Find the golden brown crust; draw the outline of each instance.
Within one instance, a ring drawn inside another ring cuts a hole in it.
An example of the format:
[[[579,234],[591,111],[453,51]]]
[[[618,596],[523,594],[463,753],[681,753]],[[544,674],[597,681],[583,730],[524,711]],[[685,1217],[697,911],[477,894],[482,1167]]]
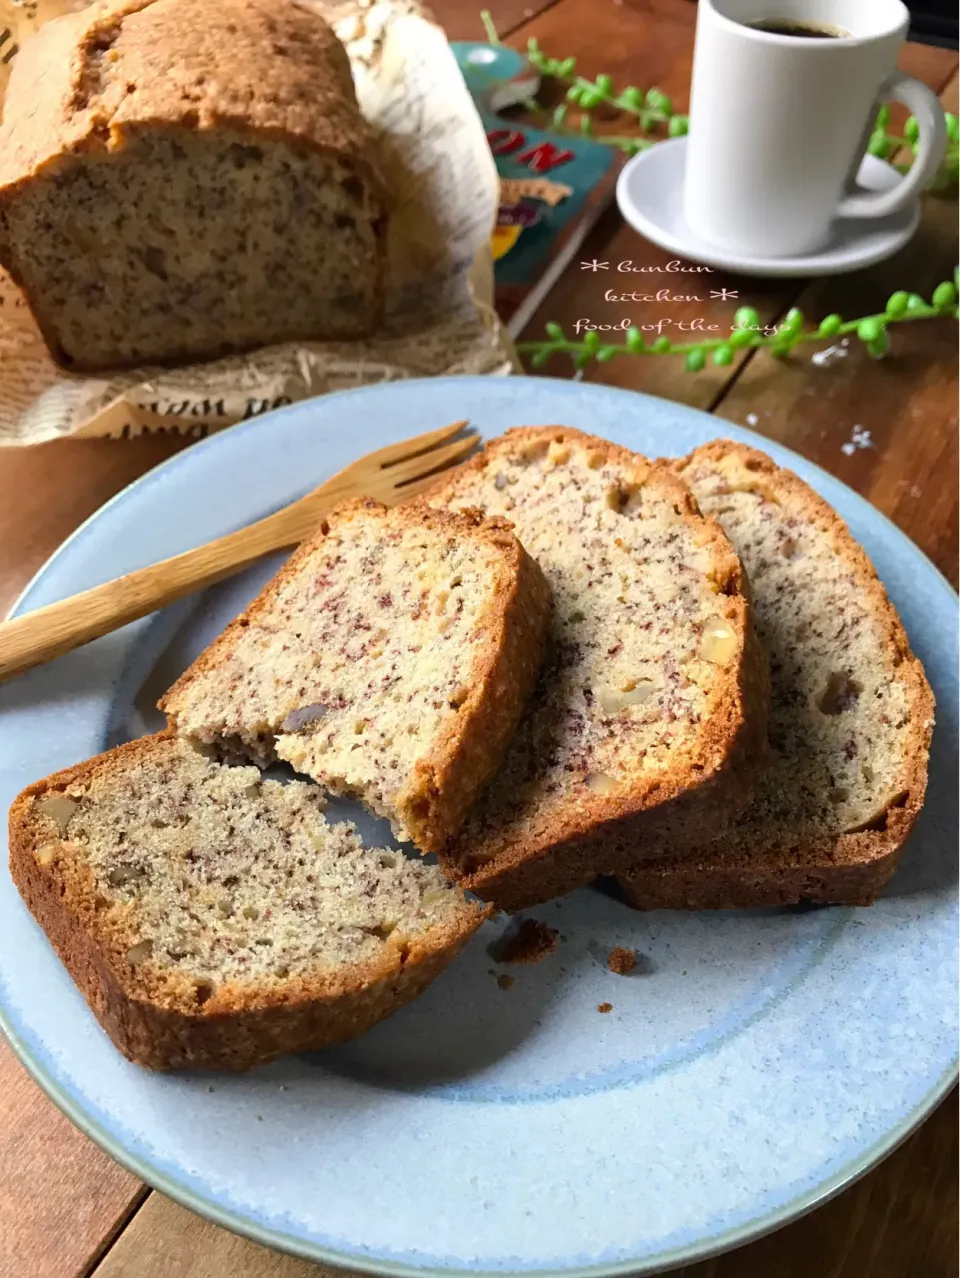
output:
[[[278,6],[263,0],[109,0],[49,21],[25,44],[12,70],[0,132],[0,264],[17,280],[17,260],[4,232],[4,207],[23,185],[73,156],[105,154],[121,148],[141,130],[169,129],[202,132],[226,130],[303,145],[346,165],[371,188],[385,212],[388,200],[376,162],[372,132],[358,109],[348,55],[336,36],[315,10],[294,2]],[[64,358],[41,298],[27,299],[52,354]],[[378,238],[379,295],[382,299],[386,267],[386,240]],[[172,351],[165,362],[179,362],[182,354]]]
[[[635,909],[710,910],[782,906],[803,903],[870,906],[895,872],[903,850],[901,846],[850,864],[827,858],[817,859],[802,851],[802,865],[786,865],[778,854],[735,860],[712,855],[709,847],[700,859],[665,862],[647,862],[617,877],[626,899]]]
[[[147,126],[173,126],[203,131],[230,125],[299,142],[351,162],[379,185],[371,154],[371,131],[357,108],[349,60],[340,41],[315,10],[293,3],[279,7],[260,0],[111,0],[49,21],[23,48],[12,73],[3,126],[4,147],[0,155],[0,190],[71,153],[105,151],[123,143],[125,133]]]
[[[480,511],[461,512],[480,536],[499,551],[500,559],[496,589],[496,609],[490,620],[486,650],[476,662],[486,671],[474,681],[458,716],[437,742],[433,754],[419,764],[420,794],[414,799],[423,805],[425,816],[409,828],[419,832],[414,842],[429,851],[440,851],[457,832],[478,792],[496,771],[540,672],[551,610],[550,590],[537,563],[523,548],[508,523],[499,519],[486,519]],[[448,511],[439,511],[422,501],[407,508],[412,517],[433,524],[437,516],[451,527],[458,527],[458,516]]]
[[[425,936],[387,938],[381,959],[314,977],[272,982],[269,988],[227,984],[198,1006],[195,983],[167,973],[150,979],[143,966],[132,967],[126,957],[134,936],[121,920],[107,920],[88,868],[63,841],[47,865],[36,855],[50,835],[35,810],[35,801],[46,793],[122,775],[135,761],[165,746],[171,735],[162,733],[130,743],[29,786],[14,800],[9,817],[10,870],[19,892],[108,1036],[129,1060],[153,1069],[199,1068],[244,1070],[286,1054],[314,1050],[351,1039],[415,998],[459,952],[488,912],[463,910],[444,932],[437,928]]]
[[[749,804],[765,746],[769,691],[766,659],[756,639],[750,619],[749,589],[739,560],[717,521],[702,514],[692,494],[666,463],[654,463],[619,446],[569,427],[518,427],[491,441],[480,454],[452,472],[429,496],[439,504],[455,499],[459,484],[518,447],[547,447],[551,442],[586,449],[621,467],[627,475],[666,490],[674,501],[677,514],[711,550],[719,593],[725,597],[725,616],[740,640],[740,649],[727,668],[730,674],[717,680],[702,721],[702,731],[689,741],[673,770],[637,787],[628,796],[592,794],[573,805],[543,805],[534,834],[520,843],[493,834],[479,864],[463,838],[440,855],[443,871],[465,889],[511,913],[568,892],[602,874],[615,873],[640,857],[661,854],[666,847],[694,843],[728,823]]]
[[[540,670],[551,607],[549,588],[537,563],[527,554],[504,519],[486,519],[480,511],[450,512],[417,500],[392,511],[370,499],[355,499],[341,504],[323,520],[315,535],[301,544],[265,588],[184,673],[158,703],[174,730],[184,693],[196,679],[214,671],[245,628],[272,608],[281,592],[337,526],[355,518],[379,517],[405,521],[409,526],[446,530],[496,551],[495,603],[487,619],[485,644],[472,658],[475,673],[455,721],[437,738],[431,753],[417,763],[416,783],[400,815],[421,851],[439,851],[459,828],[478,791],[493,774],[502,757]]]
[[[885,635],[882,646],[897,671],[897,679],[907,686],[910,708],[911,736],[900,777],[890,783],[897,800],[885,812],[881,828],[844,833],[834,838],[811,839],[798,846],[795,833],[785,829],[781,845],[752,846],[747,825],[741,830],[735,823],[691,858],[668,858],[636,866],[619,878],[628,900],[638,908],[675,908],[706,909],[795,903],[802,900],[868,906],[894,873],[907,838],[923,806],[935,701],[920,662],[912,653],[901,622],[871,562],[838,514],[793,472],[779,467],[762,452],[728,440],[717,440],[673,464],[680,475],[700,461],[716,464],[732,455],[803,511],[810,523],[832,539],[836,555],[847,562]]]

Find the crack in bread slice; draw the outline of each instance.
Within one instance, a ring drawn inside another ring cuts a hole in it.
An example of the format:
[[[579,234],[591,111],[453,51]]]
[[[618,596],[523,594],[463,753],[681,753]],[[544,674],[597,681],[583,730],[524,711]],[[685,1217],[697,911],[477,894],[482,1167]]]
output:
[[[355,1037],[417,996],[455,956],[483,920],[484,911],[447,883],[437,867],[392,850],[364,848],[352,825],[327,822],[321,790],[309,783],[265,780],[256,768],[221,765],[170,733],[137,740],[32,785],[15,800],[10,813],[10,872],[25,901],[109,1037],[128,1059],[153,1069],[202,1068],[246,1069],[287,1053],[317,1049]]]
[[[540,667],[550,608],[549,591],[540,571],[504,521],[487,520],[477,511],[452,514],[417,502],[390,510],[372,501],[352,501],[334,511],[247,608],[163,697],[160,706],[177,732],[266,764],[278,756],[334,793],[354,796],[391,823],[395,834],[426,851],[437,850],[457,829],[477,792],[498,765]]]
[[[723,835],[689,855],[639,864],[620,879],[629,900],[638,907],[695,909],[787,904],[802,901],[869,905],[893,873],[924,798],[934,702],[920,662],[911,653],[904,630],[868,558],[835,512],[796,475],[775,465],[764,453],[720,440],[699,449],[675,466],[703,508],[722,523],[751,577],[757,632],[769,656],[771,676],[770,755],[753,804]]]
[[[554,595],[553,629],[543,672],[499,773],[483,793],[455,843],[440,855],[444,870],[471,891],[511,912],[570,891],[595,877],[674,844],[695,841],[719,829],[748,803],[766,728],[766,670],[750,624],[750,609],[740,563],[718,525],[701,514],[689,492],[665,464],[655,464],[610,443],[561,426],[510,430],[431,492],[431,501],[455,508],[476,506],[512,521],[527,551],[537,558]]]

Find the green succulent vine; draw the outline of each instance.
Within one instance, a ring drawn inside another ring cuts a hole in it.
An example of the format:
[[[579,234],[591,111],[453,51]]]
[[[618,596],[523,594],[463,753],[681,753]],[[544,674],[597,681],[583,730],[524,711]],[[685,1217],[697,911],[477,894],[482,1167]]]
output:
[[[958,318],[959,272],[953,278],[938,285],[929,302],[914,292],[898,291],[889,296],[884,311],[848,321],[833,313],[814,326],[806,326],[803,312],[792,307],[777,325],[763,325],[754,307],[740,307],[729,336],[676,344],[662,334],[649,343],[640,327],[628,327],[621,343],[605,341],[597,331],[587,331],[582,338],[568,337],[560,323],[547,323],[545,340],[519,342],[516,349],[535,367],[542,367],[555,355],[568,355],[580,370],[593,361],[606,362],[622,355],[682,355],[686,370],[699,373],[710,362],[720,367],[730,365],[739,349],[766,349],[781,357],[799,345],[835,337],[860,339],[873,359],[883,358],[889,347],[888,328],[894,324],[944,316]],[[533,37],[527,43],[527,58],[540,75],[566,86],[566,100],[549,113],[533,100],[525,104],[529,110],[547,119],[555,132],[574,132],[567,121],[571,106],[579,110],[579,132],[594,135],[593,111],[603,107],[629,117],[641,134],[626,136],[597,135],[597,140],[633,155],[668,137],[680,137],[688,132],[688,116],[674,112],[672,100],[656,87],[644,90],[633,84],[617,89],[611,76],[602,72],[592,80],[578,73],[576,57],[554,58],[544,52]],[[916,155],[919,148],[919,126],[914,116],[908,118],[900,135],[890,131],[890,108],[880,106],[867,149],[870,154],[893,163],[902,172],[907,172],[913,159],[892,159],[899,153]],[[960,122],[955,114],[945,111],[947,146],[943,160],[926,189],[943,192],[958,187]],[[488,43],[495,46],[501,43],[489,11],[480,12]]]
[[[790,308],[771,335],[754,307],[740,307],[735,314],[733,328],[728,336],[687,343],[673,343],[663,335],[648,343],[640,328],[626,328],[623,343],[605,342],[598,332],[588,330],[582,339],[568,338],[560,323],[546,324],[546,340],[519,342],[516,350],[528,357],[531,367],[541,367],[556,354],[570,356],[579,370],[595,360],[601,364],[622,355],[682,355],[687,372],[700,372],[710,360],[719,367],[731,365],[737,351],[745,349],[769,349],[774,356],[783,356],[800,344],[835,338],[855,337],[863,343],[872,358],[881,359],[889,348],[888,328],[894,324],[938,317],[958,318],[958,295],[960,272],[955,272],[954,282],[946,281],[936,287],[929,302],[914,292],[898,291],[890,296],[882,312],[846,321],[838,314],[829,314],[815,326],[805,327],[805,317],[799,308]]]
[[[886,161],[897,152],[910,150],[915,158],[919,148],[919,126],[914,116],[910,116],[905,123],[903,136],[888,132],[890,117],[889,107],[883,105],[879,109],[874,128],[867,148],[869,153]],[[960,122],[955,114],[945,111],[947,142],[944,156],[936,172],[927,184],[927,191],[945,191],[957,187],[960,164],[957,157],[960,150]],[[912,161],[893,161],[895,167],[904,174],[910,167]]]
[[[646,134],[656,131],[670,137],[684,136],[688,130],[688,116],[674,112],[672,101],[667,95],[655,87],[645,91],[631,84],[619,91],[615,90],[612,77],[604,73],[591,80],[575,73],[576,59],[571,57],[560,61],[542,53],[535,40],[530,39],[527,49],[528,60],[542,75],[568,84],[565,102],[554,108],[550,123],[555,130],[563,131],[570,105],[580,110],[580,131],[586,135],[594,134],[593,109],[604,106],[633,117],[638,127]],[[623,137],[604,135],[597,139],[632,156],[655,144],[659,137],[629,136]]]
[[[598,140],[633,155],[652,146],[664,136],[679,137],[688,132],[688,116],[675,113],[670,98],[656,87],[645,90],[631,84],[617,90],[610,74],[602,73],[592,80],[578,73],[576,57],[554,58],[544,52],[534,37],[527,42],[527,59],[542,76],[567,86],[566,100],[549,113],[533,101],[524,104],[534,113],[546,118],[556,132],[574,132],[566,121],[571,105],[579,110],[579,132],[593,136],[595,129],[592,111],[604,107],[632,118],[645,136],[624,136],[598,135]],[[890,111],[885,105],[880,107],[868,147],[870,154],[886,161],[898,151],[917,153],[919,142],[919,126],[913,115],[907,119],[902,136],[889,131]],[[957,187],[959,174],[960,120],[953,113],[945,112],[947,147],[939,168],[927,185],[929,191],[942,191]],[[484,9],[481,18],[489,44],[496,46],[501,43],[490,13]],[[909,169],[912,159],[896,161],[896,166],[902,173]]]

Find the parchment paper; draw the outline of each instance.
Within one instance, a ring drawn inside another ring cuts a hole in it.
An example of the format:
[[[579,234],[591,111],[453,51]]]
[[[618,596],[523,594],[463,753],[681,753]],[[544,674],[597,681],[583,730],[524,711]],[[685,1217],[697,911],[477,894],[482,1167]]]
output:
[[[286,344],[235,357],[172,369],[149,368],[112,374],[76,375],[64,372],[50,359],[19,291],[0,270],[0,445],[25,445],[64,436],[128,436],[161,429],[203,435],[272,408],[329,391],[376,382],[439,374],[505,374],[518,370],[515,352],[493,309],[493,269],[489,243],[498,207],[498,176],[479,119],[444,34],[413,0],[276,0],[310,4],[331,22],[349,52],[361,108],[377,133],[383,167],[394,199],[389,245],[388,301],[382,330],[364,342]],[[20,45],[44,20],[84,4],[69,0],[0,0],[0,94]]]

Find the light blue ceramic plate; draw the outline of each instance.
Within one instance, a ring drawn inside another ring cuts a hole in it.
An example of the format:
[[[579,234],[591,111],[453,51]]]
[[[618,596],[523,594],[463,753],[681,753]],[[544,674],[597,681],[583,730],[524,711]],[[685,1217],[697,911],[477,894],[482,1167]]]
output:
[[[658,400],[593,386],[520,378],[410,382],[334,395],[257,419],[192,447],[121,493],[66,543],[29,586],[18,607],[23,612],[224,533],[287,503],[366,450],[466,416],[488,435],[516,424],[563,421],[651,455],[681,453],[723,432],[759,444],[814,485],[844,516],[875,561],[937,692],[938,718],[927,806],[900,874],[874,909],[639,915],[592,889],[535,911],[566,938],[558,953],[538,966],[517,969],[513,988],[498,989],[485,948],[502,925],[491,925],[421,1000],[352,1045],[310,1058],[292,1058],[244,1077],[154,1076],[124,1062],[104,1037],[17,896],[5,868],[0,875],[0,992],[5,1028],[27,1067],[70,1118],[137,1174],[200,1213],[263,1242],[335,1265],[390,1274],[465,1273],[645,1274],[734,1246],[801,1213],[842,1188],[896,1145],[944,1095],[956,1073],[956,878],[957,601],[947,584],[913,545],[857,495],[793,454],[698,412]],[[155,697],[271,571],[264,569],[136,625],[0,689],[0,804],[32,780],[157,725]],[[643,974],[619,978],[603,962],[616,943],[647,955]]]

